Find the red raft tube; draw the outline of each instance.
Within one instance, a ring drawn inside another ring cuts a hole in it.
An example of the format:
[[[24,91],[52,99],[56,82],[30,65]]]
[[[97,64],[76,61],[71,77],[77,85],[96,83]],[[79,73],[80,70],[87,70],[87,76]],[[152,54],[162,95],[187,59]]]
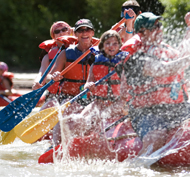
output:
[[[134,158],[138,153],[142,147],[142,143],[140,139],[134,136],[134,131],[131,126],[130,122],[122,123],[113,128],[106,133],[106,137],[102,135],[93,133],[89,136],[81,137],[74,138],[71,142],[68,147],[68,153],[71,158],[86,157],[111,160],[116,159],[120,162],[128,158]],[[171,139],[175,136],[174,140],[177,141],[172,143],[173,149],[168,148],[172,153],[161,158],[156,164],[163,166],[186,166],[190,165],[190,121],[186,121],[185,124],[171,130],[170,130],[166,144],[170,142]],[[39,157],[38,162],[41,163],[53,163],[53,153],[55,153],[55,157],[60,158],[63,156],[59,154],[62,148],[61,144],[56,147],[48,151]],[[129,136],[132,135],[132,137]]]
[[[172,129],[169,133],[168,138],[166,143],[169,143],[172,139],[172,138],[176,141],[172,143],[174,147],[172,147],[171,150],[169,146],[168,150],[172,153],[170,153],[161,159],[159,160],[158,164],[164,166],[175,166],[173,167],[180,166],[189,166],[190,164],[190,122],[188,119],[184,124],[176,128]],[[175,140],[174,138],[175,136]]]
[[[100,159],[106,159],[111,160],[115,159],[121,162],[126,159],[135,157],[141,149],[142,147],[142,143],[140,139],[136,135],[133,129],[132,128],[130,121],[127,122],[118,124],[117,126],[107,131],[105,135],[103,134],[92,133],[91,135],[82,137],[73,138],[69,144],[67,153],[68,152],[71,159],[81,157],[81,158],[85,157],[95,159],[95,158]],[[53,157],[55,154],[55,157],[59,159],[62,158],[62,153],[60,156],[60,152],[63,146],[59,145],[52,149],[51,149],[40,156],[38,160],[38,163],[53,163]],[[108,121],[106,126],[110,125],[110,124],[115,121],[110,121],[109,123]]]

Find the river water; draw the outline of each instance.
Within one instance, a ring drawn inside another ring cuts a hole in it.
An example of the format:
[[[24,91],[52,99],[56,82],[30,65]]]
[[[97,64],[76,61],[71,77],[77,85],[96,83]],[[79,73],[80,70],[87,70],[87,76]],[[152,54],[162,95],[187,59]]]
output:
[[[62,162],[55,161],[55,164],[38,164],[38,158],[50,145],[48,141],[46,140],[32,144],[27,144],[18,139],[16,139],[12,144],[6,145],[0,145],[0,176],[5,177],[5,176],[10,177],[36,177],[40,176],[49,177],[57,176],[58,177],[62,176],[67,177],[95,177],[99,176],[104,177],[109,177],[116,176],[114,177],[141,176],[139,177],[146,176],[152,177],[171,176],[179,177],[186,176],[190,176],[190,168],[185,168],[179,167],[181,168],[166,169],[154,166],[150,168],[144,167],[134,163],[132,167],[128,161],[120,163],[116,162],[107,162],[99,160],[89,160],[88,162],[80,160],[71,161],[67,160],[63,160]]]
[[[171,176],[175,177],[190,176],[190,167],[181,167],[165,168],[154,165],[150,167],[146,167],[136,162],[131,163],[131,161],[127,160],[123,162],[109,161],[104,161],[95,159],[86,161],[82,160],[74,160],[64,159],[60,162],[55,159],[54,164],[38,164],[38,159],[41,154],[49,147],[51,142],[47,140],[42,141],[31,144],[24,143],[20,139],[16,138],[12,144],[0,145],[0,176],[5,177],[54,177],[58,177],[62,176],[67,177],[98,177],[96,176],[105,177],[137,177],[135,176],[144,177],[163,177],[163,176],[167,177]],[[24,74],[24,75],[17,73],[16,78],[17,82],[20,78],[25,83],[25,79],[30,81],[30,85],[37,74]],[[33,114],[38,112],[40,108],[35,108],[32,113]]]

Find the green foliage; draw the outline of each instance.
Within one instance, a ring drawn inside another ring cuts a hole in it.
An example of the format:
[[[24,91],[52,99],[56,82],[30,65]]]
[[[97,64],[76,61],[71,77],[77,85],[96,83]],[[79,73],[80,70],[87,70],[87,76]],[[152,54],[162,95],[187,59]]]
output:
[[[109,29],[122,18],[120,16],[121,9],[121,5],[127,0],[63,0],[59,1],[49,0],[0,0],[0,20],[1,24],[0,33],[0,37],[1,41],[0,46],[0,56],[1,60],[6,62],[9,66],[9,68],[19,71],[19,70],[36,71],[39,69],[40,65],[38,58],[41,51],[38,47],[39,44],[45,40],[50,39],[49,29],[53,22],[61,20],[68,22],[72,26],[74,26],[76,21],[81,18],[89,18],[95,26],[95,36],[100,37],[103,32]],[[164,12],[164,8],[160,2],[162,1],[154,0],[138,0],[139,3],[143,12],[146,11],[150,11],[156,14],[161,14]],[[176,10],[180,6],[177,6],[177,1],[171,13],[169,13],[170,8],[170,4],[174,3],[174,1],[169,2],[167,0],[165,4],[163,0],[164,5],[166,6],[166,15],[168,12],[168,17],[174,14]],[[187,10],[189,6],[188,1],[180,1],[181,12],[183,10]],[[186,2],[185,7],[181,2]]]
[[[185,14],[189,11],[190,11],[190,1],[188,0],[160,0],[165,7],[165,11],[163,15],[163,16],[165,19],[165,26],[169,26],[170,28],[169,27],[168,31],[171,31],[177,28],[184,28],[185,24],[184,19]]]
[[[88,18],[90,18],[95,27],[96,31],[96,36],[99,37],[100,37],[103,32],[110,29],[111,27],[121,19],[120,15],[121,9],[121,5],[126,1],[120,0],[116,0],[118,1],[112,0],[87,0],[87,4],[88,4],[86,8]]]
[[[9,67],[19,71],[19,69],[26,70],[35,70],[39,69],[40,65],[38,58],[41,51],[38,47],[39,44],[45,40],[50,39],[49,29],[52,24],[56,21],[63,20],[67,22],[73,26],[77,19],[81,18],[86,11],[77,7],[85,5],[85,0],[80,0],[80,2],[72,3],[75,1],[69,1],[63,0],[58,3],[52,0],[0,0],[0,20],[1,24],[0,35],[1,40],[0,47],[0,56],[1,60],[6,62],[9,66]]]

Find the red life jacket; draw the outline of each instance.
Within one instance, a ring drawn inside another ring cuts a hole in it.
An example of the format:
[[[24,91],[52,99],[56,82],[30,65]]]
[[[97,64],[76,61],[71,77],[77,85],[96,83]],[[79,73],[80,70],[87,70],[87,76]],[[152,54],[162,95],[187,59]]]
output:
[[[51,63],[51,62],[57,53],[59,49],[57,46],[49,50],[48,55],[49,59],[49,63]],[[53,94],[56,94],[58,91],[59,86],[59,82],[56,82],[48,88],[48,91]]]
[[[96,98],[104,100],[115,100],[120,94],[120,79],[119,77],[116,73],[103,82],[96,86],[96,87],[95,91],[92,91],[92,93]],[[102,78],[112,71],[114,70],[114,65],[120,61],[120,59],[110,60],[101,54],[96,56],[95,61],[93,65],[93,74],[96,81],[100,80]]]
[[[49,39],[51,40],[47,40],[43,42],[39,45],[39,48],[43,49],[47,52],[49,52],[50,49],[56,46],[57,46],[56,41],[53,39]]]
[[[142,85],[129,84],[129,82],[125,89],[128,89],[130,94],[129,99],[129,100],[132,99],[132,105],[135,107],[142,107],[155,105],[162,104],[171,104],[180,103],[184,102],[187,97],[187,91],[185,86],[183,82],[183,73],[179,74],[181,75],[177,74],[173,76],[167,77],[152,78],[152,82],[146,82]],[[178,56],[178,53],[168,45],[151,46],[145,48],[147,48],[146,52],[144,47],[143,49],[142,49],[142,45],[139,40],[140,38],[133,37],[128,41],[126,42],[130,45],[123,44],[125,45],[121,49],[126,49],[131,55],[135,53],[138,49],[144,50],[144,52],[149,54],[155,56],[161,60],[169,61],[172,60]],[[178,92],[178,97],[174,100],[171,96],[171,92],[174,81],[180,84],[181,86],[180,90]],[[127,57],[126,61],[129,59]]]
[[[14,74],[11,72],[4,72],[2,76],[1,78],[0,76],[0,90],[4,90],[7,88],[4,87],[2,82],[3,78],[7,79],[9,82],[11,86],[12,87],[13,87],[13,83],[12,79],[14,78]]]

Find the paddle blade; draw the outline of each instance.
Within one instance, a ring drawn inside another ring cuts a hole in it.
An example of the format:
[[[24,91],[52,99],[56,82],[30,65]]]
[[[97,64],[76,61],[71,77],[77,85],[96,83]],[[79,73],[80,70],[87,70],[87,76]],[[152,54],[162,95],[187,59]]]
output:
[[[41,111],[30,117],[26,119],[25,119],[14,128],[14,131],[19,138],[24,142],[29,143],[33,143],[35,142],[40,138],[47,133],[57,124],[59,120],[58,115],[58,109],[57,107],[53,107]]]
[[[50,108],[43,110],[28,118],[23,121],[14,128],[14,130],[17,136],[24,142],[29,143],[33,143],[37,141],[40,138],[47,133],[57,124],[59,120],[58,113],[59,108],[57,107],[53,107],[51,108]],[[66,108],[72,103],[68,102],[64,104],[63,104],[60,109],[61,109],[61,113],[63,113],[65,109]]]
[[[10,130],[12,131],[6,132],[0,131],[0,144],[4,144],[3,145],[12,143],[15,139],[16,138],[16,134],[15,134],[14,130]]]
[[[43,93],[41,90],[35,90],[27,94],[23,95],[19,97],[4,108],[0,111],[0,128],[2,131],[7,132],[11,130],[28,115],[36,105],[38,102]]]
[[[11,130],[19,123],[28,115],[30,114],[32,110],[36,105],[41,97],[43,93],[48,87],[54,83],[54,82],[52,79],[50,82],[45,85],[41,88],[37,90],[35,90],[31,92],[26,94],[19,97],[8,105],[3,109],[0,112],[0,129],[5,132],[7,132]]]

